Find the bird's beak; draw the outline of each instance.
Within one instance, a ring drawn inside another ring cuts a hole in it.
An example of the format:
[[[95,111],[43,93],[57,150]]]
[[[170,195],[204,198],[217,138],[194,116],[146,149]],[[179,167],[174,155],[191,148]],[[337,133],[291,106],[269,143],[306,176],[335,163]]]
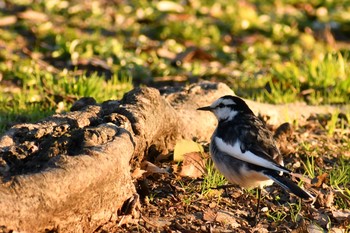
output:
[[[197,108],[197,110],[206,111],[212,111],[212,110],[211,106],[207,106],[205,107]]]

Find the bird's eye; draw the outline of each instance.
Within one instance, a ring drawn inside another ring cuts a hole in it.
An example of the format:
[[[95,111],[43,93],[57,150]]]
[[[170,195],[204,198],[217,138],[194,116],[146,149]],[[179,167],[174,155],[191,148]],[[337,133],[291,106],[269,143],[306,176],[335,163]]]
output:
[[[221,103],[217,106],[220,108],[222,108],[226,106],[222,103]]]

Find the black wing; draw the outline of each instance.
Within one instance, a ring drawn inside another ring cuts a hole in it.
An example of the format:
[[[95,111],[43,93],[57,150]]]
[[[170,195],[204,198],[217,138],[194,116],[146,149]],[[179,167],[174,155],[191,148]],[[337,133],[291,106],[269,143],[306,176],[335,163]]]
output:
[[[254,115],[250,114],[238,114],[233,120],[225,122],[219,122],[220,126],[218,128],[217,135],[225,141],[234,144],[238,139],[241,143],[241,149],[242,153],[249,151],[262,158],[268,161],[273,163],[277,166],[287,171],[290,171],[284,167],[280,165],[281,161],[281,156],[279,151],[273,138],[272,132],[268,130],[263,122],[258,118]]]

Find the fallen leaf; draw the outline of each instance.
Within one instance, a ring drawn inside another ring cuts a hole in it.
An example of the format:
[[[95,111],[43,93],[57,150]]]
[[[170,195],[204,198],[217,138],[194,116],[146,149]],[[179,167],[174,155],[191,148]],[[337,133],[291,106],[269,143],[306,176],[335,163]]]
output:
[[[186,140],[182,139],[176,143],[174,150],[174,161],[178,162],[183,161],[184,157],[185,154],[193,152],[201,152],[201,154],[204,150],[203,147],[199,144],[191,140]]]
[[[342,221],[348,218],[349,218],[350,221],[350,210],[332,210],[332,213],[333,217],[340,221]]]
[[[205,172],[205,162],[201,153],[197,152],[192,152],[184,155],[184,159],[181,167],[181,171],[179,174],[179,175],[184,177],[185,176],[194,178],[198,178],[202,176]]]
[[[336,228],[331,228],[329,232],[332,233],[344,233],[344,229]]]
[[[210,208],[215,208],[218,204],[215,202],[211,202],[209,205]]]
[[[327,194],[329,195],[326,195],[325,204],[326,207],[331,207],[333,205],[334,199],[334,195],[333,191],[331,191]]]
[[[208,61],[213,61],[214,59],[212,55],[199,48],[194,46],[189,46],[185,51],[178,54],[172,62],[172,64],[177,65],[179,65],[186,62],[190,62],[195,59],[203,60]]]
[[[165,169],[160,168],[152,163],[148,161],[143,161],[141,164],[141,169],[147,171],[144,173],[146,173],[145,175],[157,174],[168,173]]]
[[[35,22],[46,22],[48,20],[48,16],[45,14],[44,13],[32,10],[29,10],[19,13],[19,18],[32,21]]]
[[[328,190],[324,190],[320,191],[318,195],[317,196],[317,200],[316,200],[320,206],[325,207],[331,207],[333,205],[334,199],[334,194],[332,190],[330,189],[326,189]]]
[[[268,230],[264,227],[263,227],[261,223],[257,223],[259,224],[250,231],[253,232],[265,233],[272,232]]]
[[[3,17],[0,17],[0,27],[8,26],[16,23],[17,21],[17,17],[15,16],[7,16]]]
[[[324,229],[319,226],[315,224],[311,224],[307,226],[307,228],[306,232],[311,233],[324,233],[325,231]]]
[[[136,168],[131,175],[133,179],[138,179],[142,177],[145,172],[146,174],[146,171],[139,168]]]
[[[218,211],[216,215],[216,221],[220,222],[224,224],[228,224],[232,226],[232,228],[236,228],[241,226],[241,224],[240,224],[236,221],[236,217],[233,216],[233,214],[226,211]]]
[[[180,13],[184,11],[184,10],[183,6],[178,3],[170,1],[159,1],[156,6],[159,11],[164,12],[175,12]]]
[[[328,177],[328,174],[326,173],[324,173],[312,179],[311,183],[313,186],[318,188],[322,186],[321,185],[325,182],[327,177]]]
[[[157,51],[157,55],[160,57],[165,58],[170,60],[175,59],[176,55],[175,53],[170,51],[169,49],[162,47],[163,48],[159,48]]]
[[[184,13],[181,14],[177,13],[169,13],[168,15],[167,13],[166,20],[171,22],[172,21],[183,21],[188,20],[195,19],[195,17],[193,15]]]
[[[304,183],[311,184],[312,180],[311,182],[311,179],[301,174],[295,173],[292,172],[291,175],[292,176],[297,178],[304,182]]]
[[[204,211],[203,216],[203,220],[210,222],[211,222],[215,221],[216,217],[216,212],[214,211],[210,208],[208,208],[208,209]]]
[[[210,198],[215,197],[219,197],[223,194],[224,190],[222,189],[209,189],[207,193],[206,194],[207,197]]]
[[[178,75],[176,76],[166,76],[158,77],[154,77],[154,82],[167,82],[171,81],[176,82],[183,82],[187,81],[188,78],[184,76],[180,76]]]
[[[111,70],[110,66],[107,63],[107,62],[97,57],[92,57],[90,58],[79,58],[74,65],[87,66],[95,67],[107,70]],[[73,48],[72,50],[74,50]]]

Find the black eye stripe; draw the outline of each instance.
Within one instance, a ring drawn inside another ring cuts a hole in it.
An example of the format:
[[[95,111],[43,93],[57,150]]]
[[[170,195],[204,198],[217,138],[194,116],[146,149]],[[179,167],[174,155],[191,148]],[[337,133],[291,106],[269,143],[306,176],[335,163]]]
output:
[[[222,103],[221,103],[216,107],[223,108],[225,107],[234,108],[235,104],[230,104],[226,105]]]

